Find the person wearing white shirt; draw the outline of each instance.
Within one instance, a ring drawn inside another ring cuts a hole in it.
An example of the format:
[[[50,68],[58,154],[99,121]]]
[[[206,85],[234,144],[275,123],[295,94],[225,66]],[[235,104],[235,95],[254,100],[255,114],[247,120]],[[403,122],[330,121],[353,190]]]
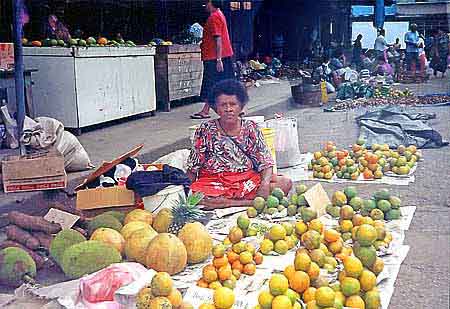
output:
[[[388,45],[385,39],[385,31],[384,29],[380,29],[379,32],[379,34],[375,41],[374,45],[374,49],[376,53],[376,57],[384,56],[384,53],[385,51],[388,47]]]

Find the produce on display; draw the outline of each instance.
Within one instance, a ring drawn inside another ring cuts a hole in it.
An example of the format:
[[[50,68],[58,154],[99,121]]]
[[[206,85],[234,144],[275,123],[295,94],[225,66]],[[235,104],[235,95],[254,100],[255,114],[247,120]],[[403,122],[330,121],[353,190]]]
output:
[[[187,265],[187,253],[186,248],[182,241],[179,238],[172,234],[166,233],[161,233],[154,237],[149,243],[146,252],[145,265],[149,268],[151,268],[159,272],[166,272],[172,275],[176,274],[184,270]]]
[[[256,218],[258,215],[264,217],[271,216],[279,218],[284,217],[302,216],[302,213],[306,217],[314,218],[314,212],[307,208],[308,204],[304,195],[308,188],[304,185],[297,185],[295,192],[293,192],[289,199],[280,188],[275,188],[266,200],[261,197],[256,197],[253,202],[253,206],[247,209],[247,216],[250,218]]]
[[[136,47],[136,45],[133,41],[129,40],[126,41],[122,39],[113,40],[109,40],[104,37],[99,37],[97,40],[93,37],[88,37],[87,39],[75,38],[71,38],[66,42],[63,40],[50,39],[48,38],[41,41],[37,40],[32,41],[31,43],[25,38],[22,39],[22,43],[24,46],[41,47],[77,47],[75,46],[84,47]],[[170,45],[166,43],[165,45]]]
[[[86,238],[79,232],[72,229],[64,229],[58,233],[51,243],[49,252],[51,256],[55,261],[59,265],[61,265],[63,255],[66,249],[73,245],[86,241]]]
[[[124,254],[125,240],[121,234],[117,231],[113,229],[107,228],[100,228],[95,230],[93,234],[91,235],[90,240],[93,240],[100,241],[114,248],[115,249],[122,255]]]
[[[308,164],[308,169],[313,171],[313,177],[315,178],[331,180],[335,174],[337,178],[343,179],[356,180],[361,178],[366,180],[379,179],[390,172],[399,175],[408,175],[412,169],[422,157],[421,152],[414,146],[407,146],[400,145],[396,150],[390,149],[387,144],[380,145],[376,144],[372,145],[371,150],[366,149],[363,139],[352,145],[350,151],[344,150],[337,150],[333,142],[327,142],[322,151],[314,152],[312,161]]]
[[[180,195],[179,198],[175,204],[171,209],[165,208],[159,211],[156,215],[153,221],[153,228],[159,233],[170,233],[177,234],[183,227],[186,223],[198,221],[204,217],[204,213],[199,207],[199,202],[203,199],[203,195],[199,193],[191,194],[186,198],[184,195]]]
[[[16,287],[20,285],[25,282],[32,282],[34,277],[36,276],[36,265],[33,259],[26,251],[16,247],[9,247],[4,249],[0,250],[0,284]]]
[[[212,250],[213,259],[211,263],[203,267],[202,272],[202,278],[198,279],[197,286],[206,288],[215,289],[223,286],[233,290],[236,286],[236,282],[243,274],[251,276],[255,274],[256,270],[256,265],[260,265],[263,261],[261,253],[257,252],[252,244],[238,240],[230,248],[226,249],[226,246],[222,244],[218,244],[213,247]]]
[[[8,213],[7,217],[10,223],[27,230],[36,231],[40,231],[44,232],[48,234],[53,234],[58,233],[61,229],[61,225],[47,221],[42,217],[36,216],[32,216],[16,211],[12,211]]]
[[[183,302],[183,298],[181,292],[173,286],[173,281],[169,274],[164,272],[157,272],[153,277],[150,284],[141,289],[137,295],[136,300],[136,309],[161,308],[171,308],[182,309],[193,308],[190,304]]]
[[[100,241],[92,240],[84,241],[73,245],[67,248],[62,255],[60,262],[60,265],[65,275],[71,279],[75,279],[102,269],[114,263],[118,263],[122,261],[122,256],[116,249]]]
[[[235,302],[236,298],[234,292],[230,289],[226,287],[220,287],[216,289],[215,290],[213,294],[213,303],[204,303],[200,305],[199,309],[228,309],[232,308]]]
[[[155,231],[149,226],[146,227],[136,230],[132,232],[128,238],[126,238],[124,251],[128,261],[135,261],[145,265],[147,248],[151,240],[159,234]]]
[[[349,110],[358,108],[363,107],[374,107],[386,105],[402,105],[406,106],[425,105],[430,105],[437,104],[446,103],[450,102],[450,96],[448,95],[417,96],[410,94],[406,96],[400,96],[392,97],[388,96],[384,97],[362,98],[341,101],[337,102],[332,106],[332,110],[339,111]]]
[[[45,257],[34,251],[24,246],[19,243],[9,240],[5,240],[7,241],[3,241],[0,245],[0,250],[11,247],[19,248],[23,250],[28,253],[35,263],[36,265],[36,269],[38,270],[44,268],[44,266],[49,265],[51,265],[50,264],[49,260]]]
[[[196,264],[204,261],[210,256],[213,243],[212,237],[209,234],[205,226],[198,222],[188,223],[182,228],[178,234],[178,236],[184,244],[186,248],[187,252],[187,260],[189,264]]]
[[[106,214],[102,214],[95,217],[91,220],[89,222],[87,227],[89,235],[93,235],[92,234],[96,229],[101,228],[110,228],[120,232],[123,226],[122,225],[120,221],[115,217],[111,215]]]
[[[281,223],[283,224],[275,224],[270,227],[264,238],[260,244],[260,250],[262,254],[267,255],[271,254],[274,252],[278,254],[282,255],[286,254],[289,250],[293,249],[298,244],[299,240],[297,236],[294,232],[295,229],[292,223],[286,222]]]
[[[124,225],[131,222],[136,221],[141,221],[148,224],[149,225],[151,225],[153,220],[153,216],[151,212],[144,210],[140,209],[136,209],[128,213],[122,221]],[[113,214],[110,214],[113,216],[120,221],[121,221],[118,217]]]

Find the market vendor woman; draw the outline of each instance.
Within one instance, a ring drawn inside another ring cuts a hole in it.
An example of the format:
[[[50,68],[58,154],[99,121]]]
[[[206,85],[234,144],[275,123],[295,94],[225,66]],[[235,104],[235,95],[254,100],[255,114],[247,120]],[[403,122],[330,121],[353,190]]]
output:
[[[47,38],[51,39],[62,40],[66,42],[68,42],[71,38],[70,34],[66,26],[60,21],[58,19],[55,15],[49,15],[48,20],[46,28],[46,32],[45,34]]]
[[[257,196],[267,197],[273,188],[279,187],[287,194],[292,186],[291,180],[283,176],[273,175],[274,161],[261,133],[255,122],[241,119],[239,115],[248,101],[248,96],[246,90],[237,80],[225,80],[216,84],[210,94],[209,103],[220,118],[202,123],[195,133],[194,142],[188,161],[188,174],[192,182],[191,188],[193,192],[201,192],[205,194],[204,205],[209,209],[251,205],[253,200]]]

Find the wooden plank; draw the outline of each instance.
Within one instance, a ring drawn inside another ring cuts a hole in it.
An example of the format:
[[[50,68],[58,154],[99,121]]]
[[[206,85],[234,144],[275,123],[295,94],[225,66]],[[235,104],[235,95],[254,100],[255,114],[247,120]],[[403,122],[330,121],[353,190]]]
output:
[[[203,72],[203,65],[201,62],[195,63],[197,62],[194,62],[189,65],[184,65],[186,66],[180,65],[170,65],[168,68],[168,73],[171,74],[183,73],[196,72]]]
[[[167,46],[157,46],[155,51],[159,54],[168,54],[185,53],[189,53],[194,52],[199,53],[200,51],[200,46],[195,44],[189,44],[185,45],[173,44],[175,45]]]
[[[195,80],[189,80],[173,82],[169,81],[169,92],[170,92],[181,89],[196,87],[201,85],[202,81],[201,79],[197,79]]]
[[[187,88],[175,90],[170,92],[170,101],[177,100],[194,96],[200,96],[201,86],[197,86],[195,87]]]
[[[170,83],[171,82],[175,82],[189,80],[193,80],[202,79],[203,72],[187,72],[185,73],[180,73],[170,74],[168,79]]]

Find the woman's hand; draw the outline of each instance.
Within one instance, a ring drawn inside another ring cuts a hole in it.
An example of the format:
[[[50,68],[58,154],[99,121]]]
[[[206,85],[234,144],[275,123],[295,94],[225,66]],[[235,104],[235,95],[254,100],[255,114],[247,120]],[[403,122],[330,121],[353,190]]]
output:
[[[219,71],[219,73],[224,71],[224,68],[223,63],[221,59],[218,59],[216,63],[216,69],[218,73]]]
[[[257,196],[258,196],[262,197],[266,199],[270,194],[270,182],[266,182],[268,181],[261,183],[260,187],[257,192]]]

